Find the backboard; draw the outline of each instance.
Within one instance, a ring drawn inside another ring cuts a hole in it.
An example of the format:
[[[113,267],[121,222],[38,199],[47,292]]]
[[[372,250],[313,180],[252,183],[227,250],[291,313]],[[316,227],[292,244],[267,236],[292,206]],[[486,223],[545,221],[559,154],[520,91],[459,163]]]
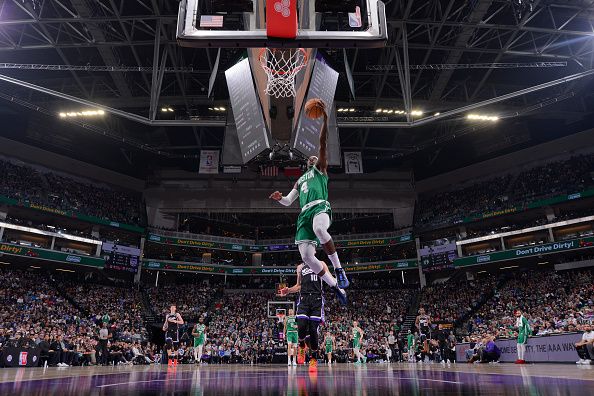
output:
[[[268,7],[266,0],[181,0],[179,8],[177,38],[179,45],[189,47],[251,48],[368,48],[385,46],[387,41],[387,28],[384,4],[378,0],[268,0]]]

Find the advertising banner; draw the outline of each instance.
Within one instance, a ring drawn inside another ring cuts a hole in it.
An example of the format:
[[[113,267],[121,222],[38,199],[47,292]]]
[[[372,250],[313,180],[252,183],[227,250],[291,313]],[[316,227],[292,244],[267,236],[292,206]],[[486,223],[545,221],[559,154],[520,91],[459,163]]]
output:
[[[170,261],[148,260],[143,260],[143,268],[149,270],[191,271],[192,272],[217,274],[238,275],[295,275],[296,271],[296,266],[261,267],[243,267],[207,264],[178,262]],[[351,273],[358,273],[380,271],[403,270],[417,268],[418,264],[416,260],[403,260],[399,261],[367,264],[361,264],[344,266],[345,271]]]
[[[26,256],[35,259],[48,260],[72,264],[77,264],[99,268],[103,268],[105,264],[105,259],[98,257],[84,256],[80,255],[55,251],[44,249],[28,247],[14,244],[0,243],[0,253],[17,256]]]
[[[39,364],[41,349],[37,348],[28,348],[26,349],[22,348],[9,347],[2,349],[1,354],[2,359],[1,364],[2,367],[37,367]]]
[[[525,210],[537,208],[565,202],[572,200],[594,196],[594,188],[583,191],[565,195],[561,195],[543,200],[539,200],[503,209],[480,213],[475,213],[463,218],[461,222],[466,223],[488,218],[520,212]]]
[[[296,244],[280,245],[255,245],[233,244],[197,240],[163,236],[155,234],[148,234],[148,241],[165,244],[209,249],[224,250],[258,252],[285,251],[298,251]],[[397,237],[361,240],[335,241],[336,248],[354,248],[365,247],[386,246],[395,245],[412,241],[412,234]]]
[[[145,232],[143,227],[116,222],[108,219],[99,218],[72,211],[57,209],[41,204],[25,201],[25,202],[2,196],[0,196],[0,203],[13,206],[19,206],[57,215],[72,218],[91,223],[108,226],[134,232],[141,233]]]
[[[573,363],[579,358],[575,349],[575,343],[582,339],[582,333],[572,333],[566,334],[537,337],[530,337],[526,346],[525,360],[530,363],[536,362]],[[502,353],[500,360],[502,362],[514,362],[517,358],[517,343],[516,339],[503,339],[494,341]],[[456,345],[456,362],[466,362],[466,352],[471,346],[467,343]]]
[[[454,260],[454,267],[463,267],[499,261],[509,260],[519,258],[533,256],[537,256],[571,250],[589,248],[594,247],[594,237],[583,238],[545,244],[529,246],[525,247],[469,257],[464,257]]]

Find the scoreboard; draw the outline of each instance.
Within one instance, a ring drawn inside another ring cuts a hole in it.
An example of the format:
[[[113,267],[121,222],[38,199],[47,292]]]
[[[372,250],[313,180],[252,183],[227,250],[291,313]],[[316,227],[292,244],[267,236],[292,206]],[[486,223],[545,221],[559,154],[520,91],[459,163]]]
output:
[[[339,74],[334,70],[319,55],[315,63],[305,103],[312,98],[321,98],[325,103],[329,112],[328,127],[328,157],[329,165],[337,166],[341,165],[340,152],[340,148],[336,118],[334,107],[334,100]],[[294,135],[292,139],[292,147],[300,152],[306,157],[313,155],[318,155],[319,149],[319,140],[320,132],[323,122],[323,118],[315,119],[309,119],[305,114],[304,109],[299,114],[298,124]]]
[[[420,251],[422,270],[426,272],[451,268],[454,268],[453,262],[458,256],[457,251],[457,247],[455,243],[447,243],[447,244],[428,247],[424,247]]]
[[[135,273],[137,272],[140,260],[140,249],[138,248],[121,245],[117,245],[112,243],[107,242],[103,244],[102,249],[106,258],[105,268]]]
[[[243,163],[245,164],[266,150],[270,148],[270,144],[263,113],[253,82],[249,61],[247,58],[228,69],[225,73],[235,124],[235,130],[237,134]]]

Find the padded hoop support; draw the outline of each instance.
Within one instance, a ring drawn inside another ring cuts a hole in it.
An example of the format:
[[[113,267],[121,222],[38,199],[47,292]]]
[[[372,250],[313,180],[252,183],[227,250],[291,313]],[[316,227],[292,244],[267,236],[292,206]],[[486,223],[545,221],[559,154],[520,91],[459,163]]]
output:
[[[295,39],[297,36],[298,23],[297,10],[297,0],[266,0],[266,29],[268,37],[287,39]]]

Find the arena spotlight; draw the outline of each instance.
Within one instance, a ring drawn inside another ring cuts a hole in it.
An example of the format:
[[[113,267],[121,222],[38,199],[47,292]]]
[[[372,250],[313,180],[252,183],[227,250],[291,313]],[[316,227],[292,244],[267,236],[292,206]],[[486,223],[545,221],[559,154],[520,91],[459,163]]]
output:
[[[469,120],[486,121],[495,122],[499,120],[499,117],[497,116],[490,116],[478,114],[468,114],[466,118]]]
[[[170,107],[163,107],[162,109],[161,107],[161,112],[174,112],[174,110]]]
[[[410,114],[413,116],[421,116],[423,115],[423,111],[419,110],[412,110]]]
[[[83,110],[85,111],[67,112],[60,112],[59,115],[60,118],[70,118],[91,117],[101,116],[105,115],[105,110]]]
[[[437,112],[433,115],[435,116],[439,116],[440,114],[440,112]]]

